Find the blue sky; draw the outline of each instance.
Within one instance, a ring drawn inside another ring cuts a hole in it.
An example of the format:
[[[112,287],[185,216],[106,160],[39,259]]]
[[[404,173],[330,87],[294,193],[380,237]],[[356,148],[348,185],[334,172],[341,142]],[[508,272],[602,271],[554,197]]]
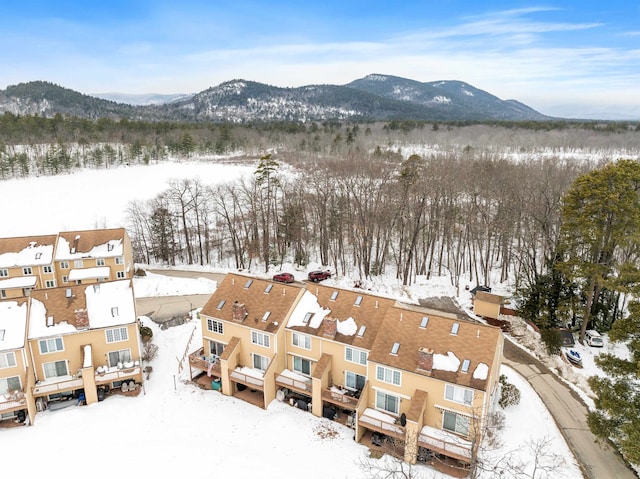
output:
[[[0,9],[0,89],[23,81],[44,80],[85,93],[195,93],[236,77],[288,88],[315,83],[344,84],[371,73],[391,74],[420,81],[461,80],[504,99],[516,99],[546,114],[566,117],[640,118],[640,2],[635,0],[528,2],[429,0],[397,1],[324,1],[132,0],[87,1],[3,0]]]

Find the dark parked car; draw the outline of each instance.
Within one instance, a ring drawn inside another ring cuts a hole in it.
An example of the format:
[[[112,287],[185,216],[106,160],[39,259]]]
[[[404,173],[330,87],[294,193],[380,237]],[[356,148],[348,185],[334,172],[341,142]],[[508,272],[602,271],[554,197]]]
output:
[[[286,283],[293,283],[295,280],[293,274],[289,273],[279,273],[275,275],[271,278],[275,281]]]
[[[328,271],[324,271],[318,270],[319,271],[315,271],[309,272],[308,277],[309,280],[315,282],[321,281],[326,279],[331,278],[331,272],[327,270]]]

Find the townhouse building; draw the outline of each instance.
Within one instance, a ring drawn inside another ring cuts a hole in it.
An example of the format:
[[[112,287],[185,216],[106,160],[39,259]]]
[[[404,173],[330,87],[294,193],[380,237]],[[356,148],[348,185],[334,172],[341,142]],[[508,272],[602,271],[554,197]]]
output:
[[[89,284],[133,277],[133,256],[130,239],[125,228],[105,229],[62,232],[52,235],[0,238],[0,299],[8,299],[26,296],[33,290],[77,284]]]
[[[201,311],[203,348],[190,354],[191,377],[204,380],[225,395],[237,396],[265,408],[274,398],[307,409],[315,415],[343,421],[354,429],[354,439],[364,443],[393,441],[397,453],[410,463],[435,457],[444,458],[464,466],[472,461],[488,416],[499,392],[499,369],[502,355],[503,339],[500,329],[475,322],[456,314],[422,308],[358,289],[351,290],[323,284],[281,283],[229,273]]]
[[[10,339],[0,342],[0,411],[3,419],[14,417],[34,423],[37,412],[75,403],[91,404],[100,401],[111,391],[134,391],[142,384],[141,343],[135,308],[132,279],[87,284],[77,284],[61,287],[31,290],[29,297],[0,301],[0,335]]]

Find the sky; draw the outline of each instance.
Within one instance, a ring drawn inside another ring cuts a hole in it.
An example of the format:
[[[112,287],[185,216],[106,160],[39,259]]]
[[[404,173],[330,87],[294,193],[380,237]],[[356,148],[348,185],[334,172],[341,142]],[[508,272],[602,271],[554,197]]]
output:
[[[640,119],[640,2],[625,0],[595,1],[591,0],[501,1],[410,0],[396,3],[372,0],[305,2],[286,0],[261,1],[229,0],[115,0],[107,2],[88,2],[77,0],[5,0],[0,17],[0,87],[42,79],[86,94],[109,93],[196,93],[231,79],[245,79],[286,88],[312,84],[345,84],[374,72],[424,81],[461,80],[504,99],[516,99],[545,114],[565,118]]]
[[[200,477],[205,470],[215,477],[257,477],[266,478],[299,477],[302,470],[306,477],[364,479],[372,477],[361,468],[361,461],[368,461],[368,448],[353,441],[353,431],[347,427],[275,400],[265,410],[212,390],[203,390],[189,382],[188,362],[179,370],[178,363],[185,351],[192,352],[202,346],[200,321],[194,320],[163,330],[146,315],[140,320],[153,330],[153,342],[158,348],[157,356],[150,364],[152,372],[137,397],[109,396],[103,401],[87,406],[78,406],[71,400],[67,408],[38,412],[34,425],[29,427],[0,428],[0,442],[5,457],[21,457],[36,444],[48,444],[38,450],[38,463],[51,465],[47,474],[52,479],[69,476],[69,467],[59,467],[61,457],[69,457],[69,444],[84,444],[83,453],[74,455],[70,468],[97,466],[97,478],[125,471],[127,476]],[[531,475],[533,463],[528,447],[534,441],[548,441],[548,451],[558,459],[560,466],[549,476],[538,473],[537,478],[562,477],[566,479],[581,479],[582,475],[567,445],[547,410],[527,382],[510,368],[503,366],[501,371],[521,392],[520,404],[504,409],[505,425],[499,436],[503,446],[489,451],[483,457],[494,462],[512,452],[513,460],[527,464],[526,469]],[[206,293],[215,291],[217,283],[196,278],[179,280],[155,274],[134,279],[136,293],[144,297],[172,294]],[[420,466],[413,470],[417,479],[451,479],[431,468]],[[434,282],[433,288],[447,287],[445,278]],[[114,465],[107,473],[103,463],[110,460]],[[493,479],[494,473],[486,473],[478,479]]]

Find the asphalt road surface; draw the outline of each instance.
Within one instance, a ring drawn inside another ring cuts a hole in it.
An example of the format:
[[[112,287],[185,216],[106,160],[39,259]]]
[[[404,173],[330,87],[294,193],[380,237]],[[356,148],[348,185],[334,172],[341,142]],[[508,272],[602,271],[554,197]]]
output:
[[[578,395],[561,381],[534,357],[505,338],[504,356],[503,363],[513,368],[529,382],[547,407],[581,467],[585,478],[592,479],[638,479],[637,475],[625,463],[615,449],[608,444],[598,441],[590,431],[586,423],[587,408]],[[161,324],[173,318],[186,316],[189,311],[204,306],[210,295],[197,295],[173,296],[146,298],[137,298],[136,303],[138,315],[144,315]],[[225,274],[193,271],[165,270],[148,270],[156,274],[192,278],[204,277],[218,281],[224,278]],[[427,303],[425,306],[435,307],[435,305]]]
[[[590,479],[637,479],[637,475],[625,463],[615,449],[606,443],[598,442],[587,426],[586,420],[587,408],[576,393],[564,384],[541,363],[535,358],[505,338],[504,358],[503,363],[514,369],[529,382],[547,407],[577,460],[581,466],[584,477]]]

